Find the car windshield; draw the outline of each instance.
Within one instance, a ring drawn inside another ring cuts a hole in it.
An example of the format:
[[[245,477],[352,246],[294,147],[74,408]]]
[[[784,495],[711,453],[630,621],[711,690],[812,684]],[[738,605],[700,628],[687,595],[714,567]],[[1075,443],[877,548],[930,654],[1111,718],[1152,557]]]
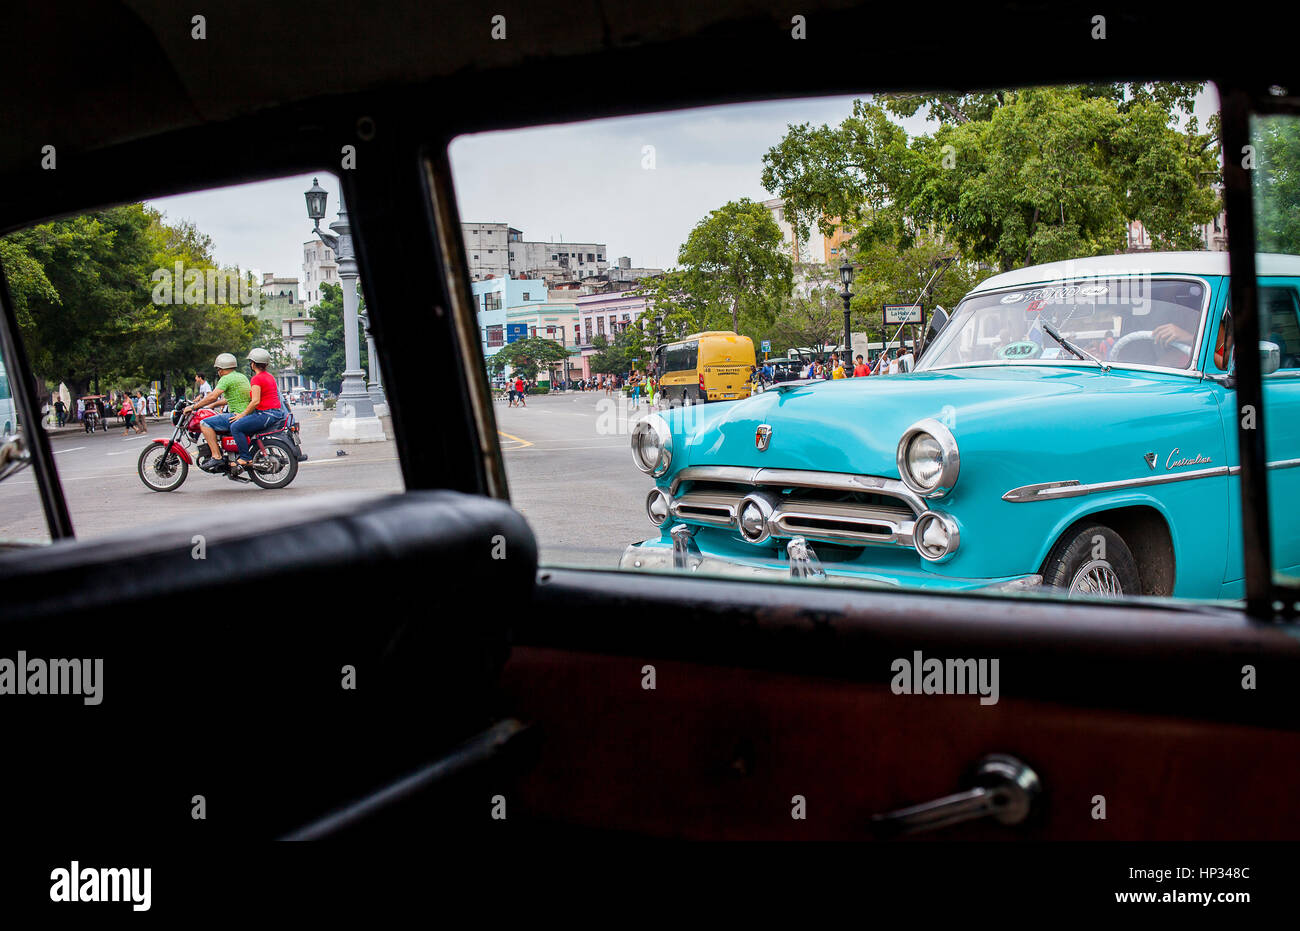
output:
[[[973,295],[962,302],[950,321],[923,356],[917,370],[930,370],[967,364],[992,363],[1009,364],[1066,361],[1088,365],[1042,330],[1044,322],[1054,327],[1068,342],[1108,363],[1187,369],[1196,364],[1196,347],[1205,306],[1205,286],[1196,280],[1135,278],[1040,285]]]

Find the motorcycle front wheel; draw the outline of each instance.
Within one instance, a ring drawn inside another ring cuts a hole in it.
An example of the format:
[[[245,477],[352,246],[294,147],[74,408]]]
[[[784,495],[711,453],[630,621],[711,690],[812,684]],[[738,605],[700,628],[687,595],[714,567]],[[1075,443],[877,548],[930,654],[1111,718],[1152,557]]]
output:
[[[159,492],[170,492],[180,487],[187,477],[189,465],[179,453],[163,444],[151,444],[143,450],[138,460],[138,473],[145,486],[151,490]]]
[[[259,453],[247,470],[248,476],[260,487],[268,489],[278,489],[286,487],[294,480],[298,471],[298,462],[294,452],[285,440],[278,439],[264,440],[265,452]]]

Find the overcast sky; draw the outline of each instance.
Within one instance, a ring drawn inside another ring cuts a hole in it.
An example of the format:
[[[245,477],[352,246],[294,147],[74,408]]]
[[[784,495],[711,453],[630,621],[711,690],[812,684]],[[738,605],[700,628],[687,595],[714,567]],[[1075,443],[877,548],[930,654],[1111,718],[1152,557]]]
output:
[[[467,136],[455,140],[449,151],[462,221],[510,223],[530,240],[606,243],[610,260],[629,255],[634,266],[671,267],[689,230],[712,210],[741,196],[761,201],[772,196],[761,185],[762,158],[792,123],[837,124],[851,112],[853,96],[724,106]],[[190,219],[214,239],[217,262],[285,277],[301,277],[302,244],[312,236],[303,196],[314,175],[301,176],[152,201],[173,220]],[[327,224],[335,219],[339,187],[336,177],[320,172],[320,184],[330,192]],[[1196,111],[1201,120],[1217,109],[1217,98],[1211,86],[1198,98]],[[932,130],[920,117],[902,122],[909,135]],[[642,168],[644,146],[654,146],[654,170]]]

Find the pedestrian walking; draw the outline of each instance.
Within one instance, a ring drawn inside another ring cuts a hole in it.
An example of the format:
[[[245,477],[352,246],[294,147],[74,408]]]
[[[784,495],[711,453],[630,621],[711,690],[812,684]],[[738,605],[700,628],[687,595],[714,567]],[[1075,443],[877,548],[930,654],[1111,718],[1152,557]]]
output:
[[[525,394],[525,390],[526,386],[522,376],[516,376],[514,387],[520,407],[526,407]]]
[[[145,420],[147,409],[146,403],[142,392],[137,391],[135,396],[132,400],[135,416],[135,428],[136,432],[142,434],[147,432],[146,424]]]
[[[66,407],[61,398],[56,400],[54,406],[57,426],[61,427],[65,425],[66,415]]]
[[[124,421],[124,437],[129,436],[133,431],[134,409],[130,397],[126,396],[123,401],[122,405],[119,412]]]

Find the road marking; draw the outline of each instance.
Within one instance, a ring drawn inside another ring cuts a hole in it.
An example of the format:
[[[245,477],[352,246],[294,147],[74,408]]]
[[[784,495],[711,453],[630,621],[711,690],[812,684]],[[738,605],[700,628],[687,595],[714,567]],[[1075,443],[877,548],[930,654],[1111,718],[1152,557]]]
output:
[[[308,461],[304,463],[300,463],[300,468],[304,466],[347,461],[349,457],[337,457],[335,458],[322,458]],[[354,463],[362,463],[399,461],[399,457],[389,457],[387,458],[370,458],[350,459]]]
[[[55,450],[53,454],[60,454],[65,452],[81,450],[87,448],[83,446],[81,447],[76,447],[65,449]]]
[[[519,449],[528,447],[533,445],[533,443],[518,437],[514,436],[503,431],[498,430],[499,435],[506,438],[511,441],[518,443],[523,445],[511,448],[513,449]]]
[[[585,450],[598,449],[622,449],[627,448],[627,444],[622,443],[593,446],[565,447],[534,447],[538,452],[553,451]],[[503,451],[517,451],[524,447],[514,447],[504,448],[503,446]]]
[[[118,455],[129,454],[134,451],[120,451],[116,452],[112,452],[105,454],[108,456],[113,456]]]

